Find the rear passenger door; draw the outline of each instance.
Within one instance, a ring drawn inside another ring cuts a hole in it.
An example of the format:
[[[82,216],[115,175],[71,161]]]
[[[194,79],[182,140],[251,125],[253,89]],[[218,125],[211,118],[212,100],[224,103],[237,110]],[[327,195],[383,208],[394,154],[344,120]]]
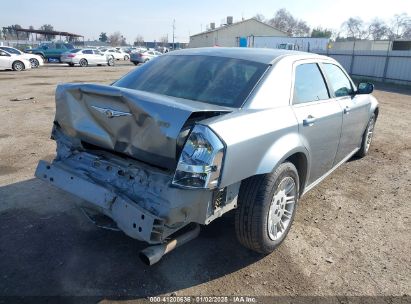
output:
[[[92,65],[97,64],[95,56],[93,52],[94,51],[90,49],[86,49],[82,51],[83,56],[82,57],[86,59],[88,63],[88,64]]]
[[[340,138],[342,119],[341,109],[337,101],[331,98],[324,76],[321,71],[317,62],[313,61],[298,61],[294,66],[294,79],[293,88],[292,107],[298,121],[300,136],[309,153],[310,163],[309,174],[307,184],[308,186],[317,180],[332,168],[337,151]]]
[[[338,66],[332,63],[324,62],[321,66],[327,78],[330,85],[330,89],[331,93],[342,109],[342,129],[340,142],[334,164],[338,164],[340,162],[356,149],[360,146],[363,132],[368,121],[369,109],[370,104],[366,95],[355,95],[353,85],[351,81],[344,71]]]

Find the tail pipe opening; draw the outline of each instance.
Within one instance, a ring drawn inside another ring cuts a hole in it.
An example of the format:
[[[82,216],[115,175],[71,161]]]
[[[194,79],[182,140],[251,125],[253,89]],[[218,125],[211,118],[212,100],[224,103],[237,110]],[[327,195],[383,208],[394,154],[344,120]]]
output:
[[[199,224],[191,224],[193,227],[188,231],[163,244],[148,247],[141,251],[140,250],[139,257],[146,265],[150,266],[160,261],[163,256],[178,247],[194,239],[198,236],[200,232],[200,228]]]

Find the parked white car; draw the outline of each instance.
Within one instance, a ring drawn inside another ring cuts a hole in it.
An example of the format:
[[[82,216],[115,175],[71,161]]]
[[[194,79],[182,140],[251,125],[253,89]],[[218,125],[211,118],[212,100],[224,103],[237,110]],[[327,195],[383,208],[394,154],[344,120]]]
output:
[[[34,54],[25,53],[15,48],[7,46],[0,46],[0,50],[6,51],[7,52],[12,55],[19,55],[26,59],[30,61],[32,69],[33,68],[37,68],[40,66],[44,65],[44,61],[42,57],[38,55]]]
[[[104,54],[110,55],[116,60],[124,60],[126,61],[130,59],[130,55],[129,54],[124,52],[124,51],[113,48],[108,48],[110,49],[102,49],[99,51],[106,53]]]
[[[10,54],[9,52],[2,50],[0,50],[0,70],[6,70],[11,69],[15,71],[20,71],[31,68],[31,64],[29,60],[25,59],[22,55]]]
[[[114,60],[112,56],[103,53],[96,49],[73,49],[73,50],[63,53],[60,59],[61,63],[66,63],[70,66],[73,66],[77,64],[83,67],[90,65],[107,65],[111,66],[114,65]]]

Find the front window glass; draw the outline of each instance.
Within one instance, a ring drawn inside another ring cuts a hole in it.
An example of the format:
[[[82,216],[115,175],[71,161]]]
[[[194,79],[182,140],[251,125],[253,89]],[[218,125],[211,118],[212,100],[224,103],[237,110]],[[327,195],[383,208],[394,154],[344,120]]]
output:
[[[170,96],[205,102],[210,104],[221,105],[231,107],[241,107],[245,100],[264,73],[269,68],[267,64],[244,60],[230,58],[198,55],[170,55],[168,56],[159,56],[135,70],[118,81],[113,85],[122,87]]]
[[[295,74],[294,92],[293,101],[294,104],[304,103],[309,102],[321,100],[329,99],[329,95],[323,76],[320,71],[317,64],[313,63],[307,64],[301,64],[296,67]]]
[[[323,65],[325,72],[327,75],[333,89],[336,97],[348,96],[352,94],[353,94],[353,89],[351,85],[351,83],[343,71],[337,66],[333,64],[325,63]]]

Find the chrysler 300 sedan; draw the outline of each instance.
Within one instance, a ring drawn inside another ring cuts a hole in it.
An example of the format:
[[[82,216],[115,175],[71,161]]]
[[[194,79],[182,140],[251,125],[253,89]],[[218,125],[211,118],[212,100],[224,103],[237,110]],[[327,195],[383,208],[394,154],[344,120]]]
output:
[[[229,211],[235,212],[235,227],[238,240],[246,247],[261,253],[270,253],[284,240],[291,227],[300,198],[342,164],[353,156],[362,157],[368,153],[379,111],[377,100],[369,94],[373,91],[373,84],[361,83],[356,86],[342,67],[334,59],[314,54],[284,50],[225,48],[206,48],[177,51],[161,56],[134,70],[111,85],[81,84],[63,84],[56,88],[56,114],[51,138],[57,142],[57,156],[51,164],[40,160],[36,173],[37,177],[81,198],[80,206],[88,217],[101,226],[122,231],[129,236],[152,244],[139,255],[148,265],[157,262],[164,254],[197,236],[201,225],[207,225]]]

